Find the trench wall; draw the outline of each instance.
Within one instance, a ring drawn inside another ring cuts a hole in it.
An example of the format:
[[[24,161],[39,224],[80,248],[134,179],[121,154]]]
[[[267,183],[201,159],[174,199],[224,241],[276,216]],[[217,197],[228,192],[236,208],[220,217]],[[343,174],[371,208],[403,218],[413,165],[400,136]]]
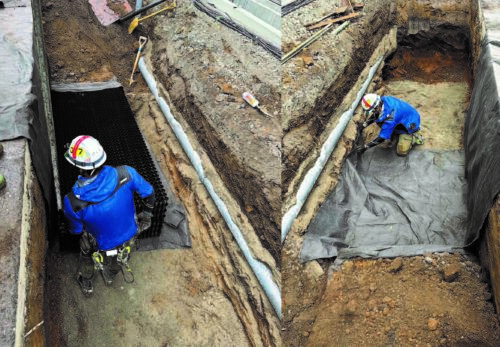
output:
[[[498,29],[500,4],[490,1],[472,0],[469,21],[472,35],[471,40],[471,52],[474,62],[472,68],[475,84],[472,96],[473,101],[468,113],[469,128],[477,128],[486,133],[483,128],[499,121],[500,115],[500,110],[498,106],[500,97],[500,69],[498,62],[500,55],[500,33]],[[477,247],[483,271],[483,280],[487,280],[492,287],[494,303],[498,314],[500,310],[500,200],[498,183],[481,183],[477,185],[471,185],[469,193],[470,212],[476,221],[469,222],[469,242],[474,242]],[[466,131],[466,155],[470,158],[466,170],[469,177],[487,176],[492,172],[498,172],[495,168],[500,160],[497,150],[488,150],[486,155],[475,155],[475,129]],[[481,146],[488,143],[488,147],[498,148],[497,134],[490,139],[482,138],[478,140]],[[476,209],[478,205],[482,205],[481,209]],[[484,202],[477,203],[478,198]]]
[[[281,178],[282,195],[288,195],[291,182],[297,179],[299,168],[318,144],[318,139],[329,123],[343,112],[334,112],[340,105],[344,97],[356,82],[357,77],[364,68],[370,57],[379,43],[392,27],[395,20],[395,7],[393,1],[382,0],[377,2],[371,1],[366,3],[363,17],[335,37],[327,33],[298,56],[283,66],[282,75],[282,110],[283,144]],[[302,56],[316,54],[321,57],[321,63],[317,62],[313,69],[301,70]]]
[[[5,151],[0,160],[0,171],[6,176],[7,185],[0,193],[0,205],[2,209],[2,225],[0,229],[0,255],[2,295],[0,302],[0,319],[2,323],[0,330],[0,346],[42,346],[46,345],[44,317],[44,293],[46,242],[49,228],[54,227],[57,211],[50,147],[48,116],[50,109],[49,87],[43,42],[40,3],[36,0],[32,0],[25,6],[20,3],[6,5],[11,10],[16,7],[31,7],[33,18],[32,32],[24,32],[25,35],[32,35],[32,48],[33,62],[31,80],[31,93],[35,96],[27,111],[30,116],[29,139],[21,138],[3,142]],[[12,28],[21,32],[27,28]]]
[[[196,129],[197,137],[228,188],[239,205],[245,212],[259,236],[264,247],[269,250],[279,268],[280,264],[280,243],[279,239],[280,211],[280,189],[278,180],[279,176],[279,163],[277,157],[267,158],[266,162],[261,162],[268,172],[259,172],[249,163],[250,158],[237,153],[242,148],[235,150],[221,135],[213,121],[206,115],[214,111],[203,109],[198,105],[200,96],[191,92],[197,89],[196,83],[191,80],[196,77],[190,76],[185,76],[182,69],[176,67],[177,62],[170,57],[164,61],[155,64],[155,73],[167,89],[173,104],[182,114],[192,129]],[[268,95],[279,95],[279,91],[270,86]],[[266,153],[264,147],[262,153]]]

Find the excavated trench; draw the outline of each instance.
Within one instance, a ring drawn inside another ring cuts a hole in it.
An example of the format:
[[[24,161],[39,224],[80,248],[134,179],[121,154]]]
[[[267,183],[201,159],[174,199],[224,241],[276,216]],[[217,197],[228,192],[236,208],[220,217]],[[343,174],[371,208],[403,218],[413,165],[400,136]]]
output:
[[[281,248],[279,237],[280,210],[279,203],[278,182],[273,181],[269,182],[264,177],[268,174],[263,175],[248,165],[250,158],[241,158],[232,148],[228,148],[228,143],[221,137],[216,128],[222,125],[215,123],[205,116],[195,101],[195,97],[190,92],[191,82],[178,71],[167,58],[167,62],[160,60],[154,61],[154,67],[158,74],[158,78],[169,90],[172,103],[178,108],[192,129],[196,131],[198,140],[210,157],[222,178],[240,206],[246,213],[259,236],[263,245],[272,255],[276,261],[277,267],[281,266],[280,258]],[[272,102],[279,102],[279,98],[273,100],[273,97],[280,94],[276,88],[269,86],[261,100],[265,102],[266,98],[271,98]],[[257,77],[255,82],[261,83]],[[159,55],[165,54],[160,50]],[[277,173],[270,172],[272,176]]]
[[[425,257],[404,258],[397,270],[391,269],[392,260],[365,261],[361,260],[332,262],[336,258],[302,262],[300,256],[310,228],[318,214],[327,210],[327,199],[338,183],[348,154],[359,142],[368,141],[378,134],[378,128],[366,129],[361,137],[355,125],[363,119],[358,108],[330,157],[288,235],[282,251],[283,308],[285,313],[283,324],[283,339],[286,345],[296,346],[357,345],[409,345],[413,343],[453,345],[463,339],[464,343],[494,345],[499,341],[497,322],[490,296],[481,297],[487,275],[484,269],[480,269],[476,251],[470,248],[465,249],[476,254],[462,259],[456,253],[459,267],[463,267],[460,282],[463,289],[454,292],[441,284],[443,268],[457,261],[445,255],[442,259],[431,252],[419,253]],[[460,3],[430,1],[422,2],[398,2],[397,8],[382,14],[392,18],[385,23],[397,24],[397,30],[385,27],[383,40],[378,40],[372,56],[367,55],[362,58],[363,66],[356,74],[331,79],[333,84],[324,89],[342,88],[341,81],[350,80],[349,86],[339,98],[322,91],[309,96],[309,100],[320,99],[319,105],[334,102],[339,105],[324,128],[327,135],[331,132],[341,114],[349,108],[367,77],[367,70],[382,56],[385,61],[365,93],[372,92],[399,97],[415,106],[422,116],[422,126],[426,143],[414,149],[415,153],[431,150],[459,152],[461,158],[465,158],[464,141],[464,130],[471,100],[476,76],[481,42],[484,36],[479,2]],[[285,178],[291,184],[284,184],[284,212],[292,206],[299,185],[319,154],[319,145],[313,145],[314,159],[302,163]],[[313,68],[329,77],[336,74],[323,70],[322,59],[333,61],[332,70],[344,72],[339,56],[325,58],[320,55],[328,50],[327,45],[318,45],[310,50],[320,56],[304,74],[309,74]],[[285,154],[295,152],[293,137],[307,138],[306,131],[298,127],[288,129],[284,136]],[[428,311],[445,312],[439,316],[445,334],[433,333],[418,325],[434,315]],[[372,28],[362,19],[363,24],[336,38],[336,47],[359,30],[371,38]],[[471,235],[466,235],[467,226],[462,222],[460,226],[460,247],[468,243]],[[305,51],[296,61],[295,66],[286,69],[291,76],[294,67],[297,71],[310,52]],[[426,261],[440,265],[420,270],[420,264]],[[384,8],[386,1],[371,2],[374,7]],[[320,133],[316,142],[323,144],[328,136]],[[317,104],[308,101],[305,110],[318,108]],[[466,187],[459,192],[465,208]],[[302,85],[291,86],[290,90],[297,93]],[[436,284],[443,291],[435,293],[432,289]],[[408,275],[415,279],[417,284],[408,283]],[[451,295],[456,302],[444,304]],[[303,83],[313,91],[314,83]],[[496,269],[494,259],[486,262]],[[471,306],[470,297],[479,298]],[[330,217],[330,224],[335,224],[332,211]],[[287,97],[283,104],[292,104]],[[363,15],[371,16],[373,9]],[[377,239],[376,234],[365,237]],[[387,155],[393,152],[389,149],[385,149]],[[403,292],[404,300],[398,301]],[[434,298],[427,297],[431,291]],[[329,243],[326,237],[321,242]],[[365,2],[365,10],[370,4]]]
[[[168,103],[172,115],[184,130],[204,168],[206,179],[202,182],[167,118],[142,76],[137,75],[135,85],[129,86],[130,68],[136,53],[133,48],[134,36],[128,36],[125,25],[101,26],[96,20],[87,0],[67,2],[43,2],[44,36],[52,86],[53,109],[61,194],[71,186],[77,176],[62,158],[65,143],[81,131],[96,135],[110,153],[110,165],[128,165],[137,167],[160,192],[165,188],[167,206],[160,236],[166,224],[168,233],[180,228],[189,229],[186,237],[173,238],[183,244],[180,248],[170,239],[158,239],[157,231],[152,230],[140,240],[141,251],[134,253],[130,264],[135,274],[135,283],[126,283],[119,275],[111,287],[105,287],[99,273],[95,274],[95,294],[89,298],[84,298],[75,280],[78,258],[75,252],[76,239],[52,228],[47,261],[45,323],[47,339],[51,345],[229,345],[280,346],[279,317],[235,237],[203,183],[207,180],[225,203],[234,223],[241,230],[255,261],[264,266],[279,288],[279,238],[277,230],[279,194],[278,172],[271,168],[280,166],[268,157],[276,157],[276,127],[270,126],[276,119],[269,120],[239,99],[242,91],[251,90],[272,115],[280,97],[273,83],[264,79],[265,73],[242,65],[250,59],[276,62],[275,58],[248,40],[197,11],[190,2],[179,2],[174,15],[159,17],[136,29],[135,36],[148,35],[149,41],[143,53],[144,64],[156,80],[159,93]],[[121,85],[99,91],[61,89],[107,83]],[[204,53],[210,54],[214,68],[205,69]],[[242,140],[231,142],[227,136],[234,130]],[[227,55],[213,58],[220,44]],[[170,208],[175,205],[177,213],[172,224]],[[122,106],[113,108],[117,98]],[[221,120],[222,112],[230,121]],[[245,84],[247,80],[252,80],[252,87]],[[233,117],[236,109],[241,118]],[[266,148],[257,152],[252,147]],[[216,75],[217,85],[210,79]],[[254,153],[246,157],[245,150]]]

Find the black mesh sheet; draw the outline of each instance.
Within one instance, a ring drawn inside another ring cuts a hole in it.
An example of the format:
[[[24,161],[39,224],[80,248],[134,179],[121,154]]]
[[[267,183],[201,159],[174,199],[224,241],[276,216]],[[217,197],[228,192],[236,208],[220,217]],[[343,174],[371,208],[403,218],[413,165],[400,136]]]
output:
[[[73,138],[79,135],[90,135],[99,140],[107,154],[106,164],[111,166],[128,165],[136,169],[154,187],[156,199],[151,227],[140,235],[140,247],[144,250],[163,248],[172,248],[191,247],[191,242],[185,218],[184,208],[172,193],[164,177],[159,175],[159,170],[156,163],[153,159],[138,127],[122,87],[98,90],[86,91],[52,91],[52,100],[57,146],[60,190],[63,195],[70,191],[78,175],[78,170],[72,166],[64,159],[65,145],[70,143]],[[68,233],[65,226],[64,216],[60,220],[60,230],[59,241],[61,251],[78,251],[78,237]],[[137,211],[141,210],[140,198],[136,195],[135,199]]]
[[[282,17],[283,17],[292,12],[303,6],[307,5],[316,0],[296,0],[284,6],[282,6]]]
[[[467,214],[465,202],[466,182],[464,175],[464,154],[460,151],[431,151],[415,148],[405,157],[398,157],[394,150],[378,146],[370,149],[360,156],[353,155],[348,158],[344,166],[336,188],[327,199],[308,228],[301,254],[302,262],[320,258],[380,257],[411,256],[427,252],[462,251],[465,237]]]

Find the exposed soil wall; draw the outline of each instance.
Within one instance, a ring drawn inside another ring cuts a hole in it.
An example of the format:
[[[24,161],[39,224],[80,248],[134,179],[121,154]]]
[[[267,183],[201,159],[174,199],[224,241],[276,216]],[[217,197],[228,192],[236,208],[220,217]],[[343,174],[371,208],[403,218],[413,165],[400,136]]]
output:
[[[280,63],[272,55],[242,36],[228,29],[219,31],[217,36],[209,35],[210,30],[220,29],[220,24],[186,4],[182,4],[176,11],[176,15],[151,32],[155,44],[150,47],[155,74],[166,88],[172,102],[196,133],[198,139],[236,200],[251,221],[266,248],[270,251],[280,265],[280,251],[279,232],[281,219],[280,214],[280,127],[279,106],[281,102],[280,85]],[[244,91],[251,91],[271,117],[271,119],[247,105],[241,96]],[[180,26],[180,18],[185,18]]]
[[[395,20],[395,7],[391,1],[367,1],[363,10],[363,16],[336,37],[326,34],[283,66],[283,78],[282,83],[283,93],[282,116],[283,138],[282,181],[282,192],[285,194],[300,165],[317,143],[317,139],[333,116],[332,112],[339,109],[342,99],[353,86],[356,80],[353,76],[358,76],[382,38],[388,33]],[[284,32],[283,42],[292,47],[287,36],[293,34]],[[313,60],[312,64],[304,63],[308,58]],[[286,27],[287,15],[284,19]]]
[[[477,64],[480,53],[481,47],[482,42],[485,36],[486,30],[485,22],[483,16],[483,12],[482,8],[481,3],[484,3],[480,0],[471,0],[470,12],[468,19],[468,25],[470,29],[470,37],[471,43],[470,48],[472,65],[473,75],[474,80],[477,75]]]

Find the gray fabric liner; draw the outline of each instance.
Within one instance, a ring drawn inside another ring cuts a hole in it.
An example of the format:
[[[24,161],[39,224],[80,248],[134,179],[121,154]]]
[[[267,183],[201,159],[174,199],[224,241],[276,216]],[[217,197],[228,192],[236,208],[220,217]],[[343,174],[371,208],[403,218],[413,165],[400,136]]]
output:
[[[336,187],[321,207],[308,229],[305,238],[301,254],[301,261],[332,257],[347,258],[359,256],[368,258],[381,257],[411,256],[428,252],[443,252],[460,251],[464,243],[467,214],[465,203],[466,183],[464,176],[464,156],[462,151],[431,151],[414,148],[406,158],[397,156],[394,149],[389,149],[379,146],[370,149],[361,155],[352,155],[347,159]]]
[[[122,86],[117,80],[115,76],[111,80],[102,82],[82,82],[78,83],[56,84],[51,84],[51,90],[58,92],[81,92],[98,91],[107,89],[118,88]]]
[[[477,67],[477,74],[465,123],[464,142],[466,161],[466,176],[469,182],[467,205],[470,212],[470,218],[468,222],[465,243],[469,245],[476,241],[479,237],[484,223],[500,191],[500,181],[497,176],[500,171],[500,102],[498,84],[500,78],[499,51],[500,42],[485,37],[483,41]]]
[[[29,125],[33,116],[30,106],[36,98],[31,91],[32,86],[33,62],[33,25],[32,10],[29,3],[26,5],[21,2],[7,2],[5,6],[23,6],[0,9],[0,60],[3,64],[0,64],[0,97],[0,141],[14,139],[20,137],[29,138]]]

